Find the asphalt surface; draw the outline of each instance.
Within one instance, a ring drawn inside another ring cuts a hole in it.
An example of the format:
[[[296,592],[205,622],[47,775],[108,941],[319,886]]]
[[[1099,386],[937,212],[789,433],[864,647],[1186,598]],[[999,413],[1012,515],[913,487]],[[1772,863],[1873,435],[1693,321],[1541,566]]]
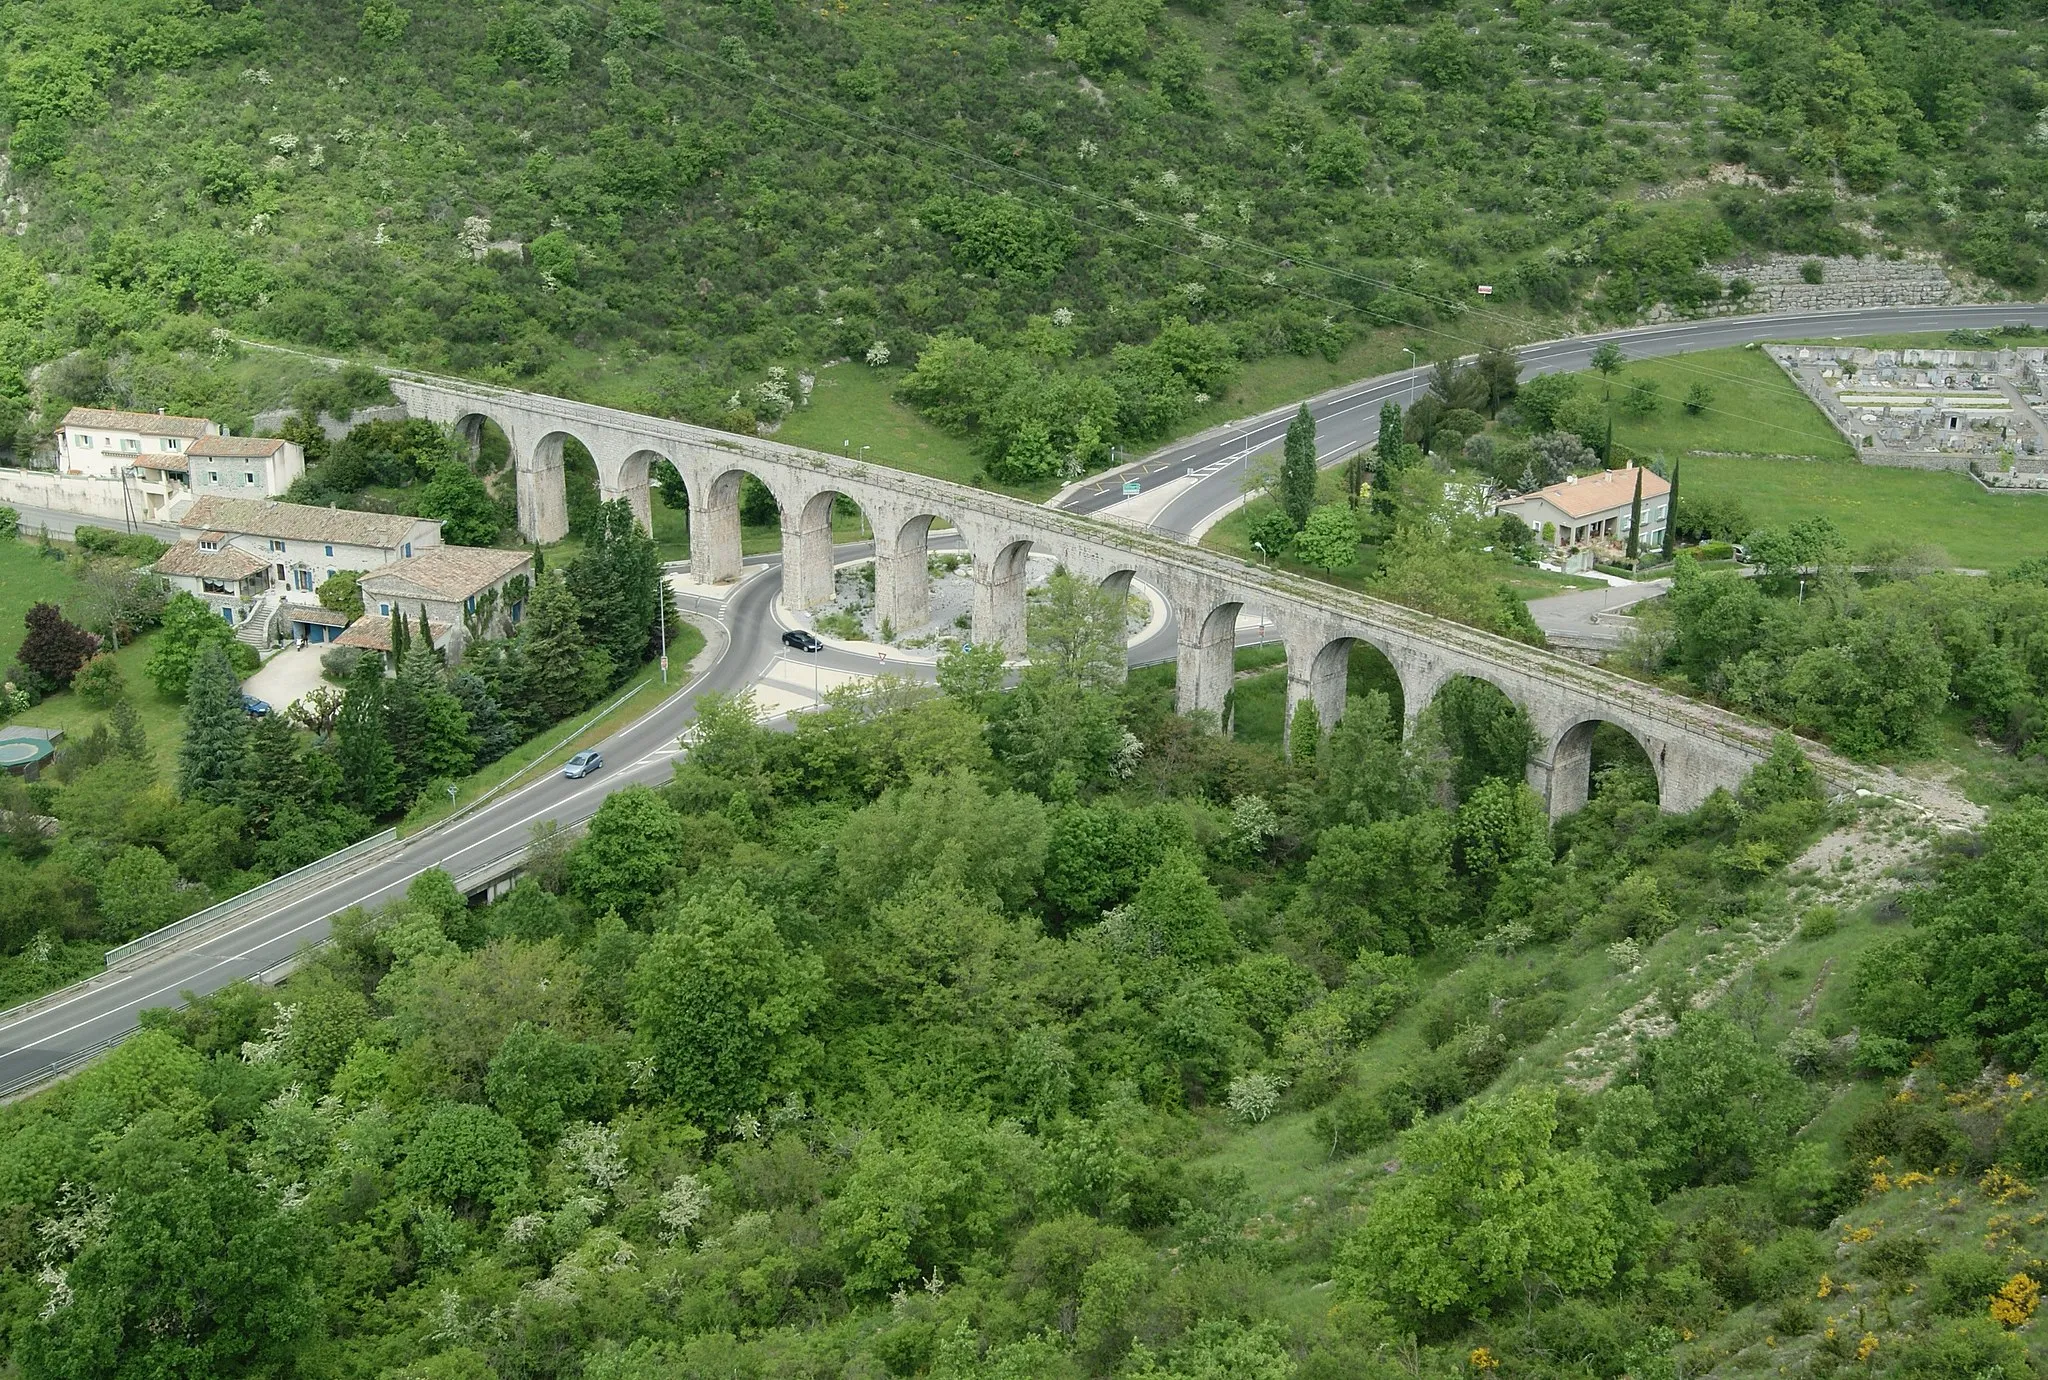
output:
[[[552,772],[405,843],[398,851],[207,937],[9,1014],[0,1014],[0,1086],[132,1032],[140,1012],[275,970],[327,934],[329,918],[353,905],[375,906],[400,895],[418,874],[435,866],[461,878],[523,847],[536,823],[549,820],[568,827],[589,818],[607,793],[627,784],[667,780],[696,698],[711,691],[734,693],[754,684],[783,651],[773,609],[781,572],[757,557],[756,571],[723,603],[685,606],[711,638],[699,668],[650,712],[599,745],[608,765],[586,780],[569,781]],[[2048,326],[2048,305],[1915,308],[1678,323],[1525,347],[1519,351],[1526,375],[1584,368],[1597,344],[1612,338],[1636,358],[1772,339],[1995,326],[2016,321]],[[1059,507],[1092,513],[1122,501],[1122,480],[1137,474],[1147,486],[1198,471],[1147,525],[1186,538],[1239,497],[1247,458],[1281,441],[1292,406],[1249,422],[1188,440],[1062,497]],[[1324,462],[1332,463],[1375,438],[1380,403],[1420,391],[1425,371],[1419,369],[1365,381],[1311,400]],[[1171,618],[1130,650],[1133,664],[1167,660],[1176,652]],[[878,665],[861,654],[830,646],[817,655],[820,666],[871,675]],[[77,517],[29,508],[21,516],[28,531],[47,521],[53,536],[67,535]],[[928,667],[891,663],[899,674],[929,675]]]
[[[1836,312],[1724,318],[1650,326],[1518,347],[1524,377],[1587,369],[1594,349],[1611,340],[1630,358],[1645,358],[1774,340],[1991,328],[2012,322],[2048,327],[2048,304],[2012,304],[1992,306],[1881,308]],[[1144,460],[1098,476],[1056,500],[1059,508],[1087,514],[1123,503],[1122,482],[1134,478],[1148,488],[1195,474],[1145,526],[1158,533],[1196,540],[1208,521],[1241,499],[1246,469],[1262,452],[1279,446],[1297,405],[1289,406],[1179,442]],[[1429,365],[1358,382],[1308,401],[1318,425],[1318,452],[1324,465],[1334,464],[1377,438],[1379,408],[1390,399],[1406,404],[1425,390]],[[1471,334],[1483,334],[1484,324],[1473,322],[1463,328]]]
[[[107,530],[143,533],[174,544],[179,538],[178,526],[137,520],[132,522],[89,516],[32,506],[9,505],[19,513],[19,532],[32,537],[45,527],[53,539],[68,540],[79,526],[96,527]]]

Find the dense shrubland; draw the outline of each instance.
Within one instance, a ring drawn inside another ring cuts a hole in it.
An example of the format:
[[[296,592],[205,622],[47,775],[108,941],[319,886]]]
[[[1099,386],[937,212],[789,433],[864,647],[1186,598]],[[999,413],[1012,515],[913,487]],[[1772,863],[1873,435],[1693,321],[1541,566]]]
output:
[[[1853,756],[1914,755],[1927,751],[1951,706],[1973,728],[2006,750],[2035,758],[2048,744],[2048,570],[2037,560],[1990,577],[1956,575],[1929,565],[1939,562],[1910,551],[1867,553],[1880,561],[1862,578],[1847,575],[1845,546],[1824,519],[1752,540],[1751,556],[1787,572],[1750,580],[1731,570],[1702,571],[1689,554],[1679,553],[1670,595],[1638,616],[1642,625],[1623,657],[1643,669],[1828,740]]]
[[[768,366],[805,370],[833,358],[921,367],[904,395],[980,440],[992,474],[1033,480],[1158,436],[1201,407],[1244,363],[1277,354],[1336,354],[1372,325],[1407,321],[1440,354],[1469,347],[1533,313],[1629,318],[1657,300],[1692,308],[1722,293],[1702,265],[1743,247],[1822,253],[1936,246],[1985,277],[2025,290],[2041,271],[2033,128],[2043,97],[2030,15],[1974,9],[1540,3],[1450,11],[1338,0],[1297,10],[1125,0],[917,10],[613,3],[208,6],[195,0],[37,1],[0,16],[13,220],[28,227],[0,250],[0,391],[11,423],[36,428],[68,402],[118,401],[243,417],[261,408],[221,329],[575,392],[744,429],[781,415],[791,393],[763,382]],[[1750,186],[1701,178],[1715,161],[1746,163]],[[1478,282],[1496,289],[1479,318],[1466,313]]]
[[[1873,1129],[1849,1149],[1787,1139],[1834,1095],[1835,1047],[1781,1055],[1744,1003],[1694,1010],[1686,965],[1781,930],[1784,867],[1829,820],[1812,773],[1787,743],[1743,787],[1687,816],[1660,816],[1641,756],[1602,737],[1592,804],[1554,830],[1519,775],[1528,730],[1482,686],[1453,692],[1404,744],[1378,691],[1356,699],[1327,740],[1284,761],[1171,715],[1158,676],[1116,685],[1084,643],[1111,644],[1121,615],[1059,578],[1034,632],[1066,647],[1007,691],[986,653],[954,653],[940,692],[895,684],[840,694],[785,734],[756,728],[745,701],[705,700],[696,749],[667,786],[616,791],[575,844],[543,838],[529,877],[497,905],[472,910],[436,872],[377,914],[353,912],[281,992],[240,985],[161,1018],[97,1069],[0,1118],[0,1173],[16,1227],[0,1241],[17,1361],[27,1376],[119,1374],[121,1368],[387,1376],[921,1375],[1391,1376],[1405,1353],[1434,1373],[1477,1362],[1548,1375],[1667,1370],[1686,1330],[1834,1275],[1811,1229],[1860,1195]],[[1677,1021],[1599,1092],[1557,1082],[1548,1062],[1650,961]],[[2019,812],[1971,867],[2034,867],[2041,835]],[[1320,1188],[1290,1205],[1238,1166],[1296,1155]],[[1982,1310],[1958,1267],[1958,1311]]]

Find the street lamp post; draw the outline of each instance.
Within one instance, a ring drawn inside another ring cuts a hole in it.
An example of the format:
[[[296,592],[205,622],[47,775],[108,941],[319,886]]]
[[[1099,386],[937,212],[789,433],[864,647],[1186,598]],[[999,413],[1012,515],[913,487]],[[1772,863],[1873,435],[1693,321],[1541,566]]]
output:
[[[1410,357],[1408,384],[1406,392],[1408,405],[1412,406],[1416,380],[1415,371],[1419,363],[1419,353],[1414,347],[1404,346],[1402,351]]]

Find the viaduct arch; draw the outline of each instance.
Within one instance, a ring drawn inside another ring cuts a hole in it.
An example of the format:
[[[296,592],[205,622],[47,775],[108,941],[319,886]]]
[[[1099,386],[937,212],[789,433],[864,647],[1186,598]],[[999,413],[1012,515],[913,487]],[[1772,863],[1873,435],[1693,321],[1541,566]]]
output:
[[[1177,616],[1178,709],[1221,716],[1232,681],[1237,617],[1247,607],[1266,609],[1287,650],[1287,720],[1307,700],[1326,731],[1344,708],[1349,647],[1362,640],[1382,652],[1400,680],[1405,717],[1411,722],[1451,677],[1464,675],[1489,682],[1527,713],[1538,738],[1526,772],[1556,818],[1585,804],[1593,727],[1613,723],[1635,738],[1657,774],[1661,806],[1674,812],[1693,808],[1718,787],[1733,789],[1770,750],[1774,731],[1738,716],[1521,643],[1292,574],[1260,568],[1153,534],[955,484],[781,444],[580,402],[398,371],[390,385],[411,413],[469,435],[488,418],[512,443],[522,535],[543,544],[567,534],[560,447],[571,436],[590,450],[604,500],[626,498],[644,525],[649,520],[649,469],[658,458],[672,465],[688,491],[694,573],[716,583],[741,577],[739,491],[743,474],[766,484],[781,507],[786,601],[802,609],[830,598],[833,586],[832,504],[840,495],[861,507],[875,534],[878,614],[904,629],[928,621],[927,553],[934,524],[950,525],[970,554],[974,586],[972,637],[1020,656],[1024,649],[1026,570],[1033,555],[1049,557],[1084,579],[1122,589],[1135,577],[1162,593]],[[1803,745],[1819,771],[1840,786],[1876,785],[1881,778],[1812,744]]]

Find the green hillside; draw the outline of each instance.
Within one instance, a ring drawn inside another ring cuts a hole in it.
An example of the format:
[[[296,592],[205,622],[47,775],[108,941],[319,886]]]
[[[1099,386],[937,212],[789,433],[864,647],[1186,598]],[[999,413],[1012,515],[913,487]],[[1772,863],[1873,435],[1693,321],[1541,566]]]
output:
[[[27,440],[60,403],[103,399],[248,414],[279,399],[275,372],[235,368],[218,330],[522,383],[742,428],[774,418],[827,359],[921,361],[935,337],[960,338],[904,384],[905,395],[942,426],[975,439],[992,478],[1023,483],[1161,436],[1202,413],[1246,364],[1279,355],[1339,355],[1377,325],[1442,354],[1580,311],[1622,320],[1661,298],[1687,308],[1719,290],[1697,267],[1744,246],[1820,252],[1929,245],[2015,289],[2035,285],[2042,231],[2029,216],[2048,171],[2030,131],[2043,104],[2037,20],[2019,6],[1571,3],[1436,8],[1387,0],[1315,0],[1302,10],[1227,0],[1050,0],[1041,4],[455,3],[451,0],[23,0],[0,9],[9,234],[0,244],[0,392]]]

